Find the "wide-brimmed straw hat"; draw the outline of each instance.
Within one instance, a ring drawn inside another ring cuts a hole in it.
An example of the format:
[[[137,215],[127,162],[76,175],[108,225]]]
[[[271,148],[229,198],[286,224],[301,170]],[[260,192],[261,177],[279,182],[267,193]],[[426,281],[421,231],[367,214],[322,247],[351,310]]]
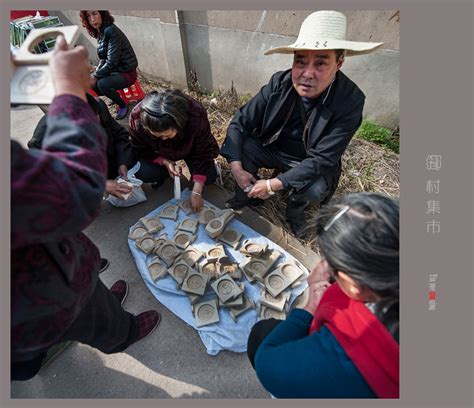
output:
[[[347,56],[366,54],[372,52],[384,44],[382,43],[348,41],[345,37],[346,35],[346,26],[347,24],[345,15],[336,11],[317,11],[306,17],[301,26],[296,42],[287,46],[273,48],[265,52],[265,56],[276,53],[290,54],[298,50],[322,50],[345,49]]]

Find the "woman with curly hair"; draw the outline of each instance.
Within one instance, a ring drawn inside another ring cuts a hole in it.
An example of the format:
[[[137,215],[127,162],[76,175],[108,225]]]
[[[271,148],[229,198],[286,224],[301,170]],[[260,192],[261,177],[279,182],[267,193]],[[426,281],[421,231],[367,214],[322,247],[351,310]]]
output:
[[[181,175],[177,161],[184,160],[191,174],[193,183],[190,199],[191,208],[195,212],[200,211],[203,205],[202,193],[204,186],[213,182],[217,176],[214,158],[218,156],[218,143],[212,134],[206,110],[198,101],[176,89],[159,91],[152,91],[138,104],[132,110],[129,117],[129,128],[131,145],[141,163],[141,169],[136,173],[136,177],[156,188],[165,182],[168,176],[172,177]]]
[[[115,119],[123,119],[128,114],[128,106],[116,91],[130,86],[135,83],[137,76],[137,70],[138,63],[136,55],[128,39],[125,35],[114,23],[114,19],[107,10],[81,10],[80,15],[82,24],[93,38],[97,39],[98,44],[97,49],[98,56],[100,61],[92,76],[92,89],[99,95],[105,95],[118,105],[118,111]]]

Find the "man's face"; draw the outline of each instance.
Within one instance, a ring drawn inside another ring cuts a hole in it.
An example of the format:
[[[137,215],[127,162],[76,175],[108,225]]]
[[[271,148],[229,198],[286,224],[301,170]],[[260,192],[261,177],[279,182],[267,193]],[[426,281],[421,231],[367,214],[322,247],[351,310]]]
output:
[[[294,88],[300,96],[310,98],[316,98],[327,88],[335,76],[336,72],[339,70],[343,63],[343,58],[336,62],[336,54],[335,50],[308,50],[306,51],[296,51],[294,55],[294,59],[292,67],[292,80]]]

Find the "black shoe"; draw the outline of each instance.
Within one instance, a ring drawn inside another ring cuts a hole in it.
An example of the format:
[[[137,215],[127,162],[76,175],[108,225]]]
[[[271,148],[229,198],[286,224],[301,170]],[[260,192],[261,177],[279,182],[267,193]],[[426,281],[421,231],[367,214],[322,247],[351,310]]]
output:
[[[109,267],[110,263],[106,258],[101,258],[100,263],[100,268],[99,273],[101,273],[103,272]]]
[[[263,203],[265,201],[259,198],[250,198],[243,200],[238,200],[234,197],[226,201],[225,207],[230,209],[237,210],[241,209],[247,206],[257,206]]]
[[[310,226],[306,223],[304,219],[302,220],[288,220],[289,225],[292,233],[296,238],[300,238],[304,237],[309,230]]]
[[[127,104],[128,105],[124,108],[119,108],[115,117],[116,120],[121,120],[125,118],[128,115],[129,111],[129,105]]]

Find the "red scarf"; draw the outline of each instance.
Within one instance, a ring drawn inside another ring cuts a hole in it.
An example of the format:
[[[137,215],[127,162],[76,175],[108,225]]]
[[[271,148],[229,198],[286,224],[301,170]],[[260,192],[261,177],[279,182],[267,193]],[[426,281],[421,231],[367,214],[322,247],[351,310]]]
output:
[[[386,328],[372,312],[360,301],[356,301],[348,297],[341,289],[336,282],[328,288],[322,298],[310,327],[310,335],[325,325],[330,330],[376,395],[380,398],[399,398],[399,346]]]

